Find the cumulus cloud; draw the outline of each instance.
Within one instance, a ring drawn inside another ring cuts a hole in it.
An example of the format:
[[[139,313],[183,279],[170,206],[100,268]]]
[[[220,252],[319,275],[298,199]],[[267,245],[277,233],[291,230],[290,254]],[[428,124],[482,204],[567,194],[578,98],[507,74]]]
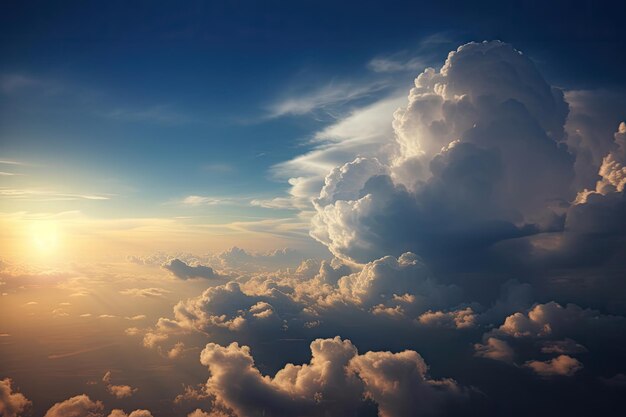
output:
[[[474,347],[476,356],[513,363],[515,359],[522,359],[518,363],[542,376],[562,375],[571,376],[584,367],[581,361],[573,356],[593,354],[595,358],[602,358],[608,361],[623,361],[623,356],[614,352],[610,346],[624,343],[623,330],[626,325],[626,317],[605,315],[596,310],[582,308],[574,304],[561,305],[555,302],[549,302],[544,304],[538,304],[527,310],[509,315],[500,326],[483,334],[483,343],[477,343]],[[544,360],[535,359],[547,355],[554,356],[550,359]],[[583,343],[577,341],[582,339]]]
[[[31,403],[23,394],[13,391],[12,382],[10,378],[6,378],[0,381],[0,415],[7,417],[18,417],[23,415],[31,404]]]
[[[576,156],[575,168],[576,174],[576,189],[581,190],[588,188],[594,189],[598,179],[598,172],[604,159],[614,148],[613,133],[625,116],[626,98],[622,92],[608,89],[599,89],[597,90],[572,90],[565,92],[565,97],[570,109],[566,125],[568,147]]]
[[[266,251],[252,251],[234,246],[223,251],[201,255],[186,253],[180,253],[170,254],[162,252],[157,252],[147,256],[128,256],[127,260],[135,264],[161,266],[179,278],[203,277],[208,278],[213,277],[217,278],[221,275],[216,269],[225,275],[250,272],[269,271],[284,268],[294,268],[307,257],[301,251],[290,248],[283,248]],[[257,201],[256,205],[265,205],[261,201]],[[206,268],[213,269],[212,273]],[[206,265],[212,265],[214,268]]]
[[[626,223],[623,214],[626,210],[626,196],[624,188],[626,184],[626,123],[622,122],[614,136],[614,141],[608,153],[603,159],[598,172],[598,179],[594,189],[584,189],[579,192],[573,204],[568,210],[565,226],[566,233],[562,245],[572,258],[597,264],[599,261],[615,259],[616,263],[626,253],[623,242],[626,235]]]
[[[102,380],[106,385],[108,392],[114,396],[119,399],[129,397],[133,395],[138,389],[132,387],[128,385],[115,385],[111,383],[112,376],[110,371],[107,371],[103,377]]]
[[[229,417],[228,415],[221,411],[216,411],[206,412],[200,409],[197,409],[187,415],[187,417]]]
[[[48,410],[44,417],[105,417],[104,406],[101,401],[93,401],[87,395],[84,394],[72,397],[64,401],[55,404]],[[153,417],[150,411],[141,409],[134,410],[129,415],[120,409],[115,409],[106,417]]]
[[[576,200],[577,204],[586,203],[591,195],[596,194],[605,196],[611,193],[623,193],[626,182],[626,123],[621,122],[616,133],[614,135],[614,141],[613,146],[603,159],[598,171],[598,176],[601,178],[596,182],[595,189],[590,191],[586,189],[578,193]]]
[[[488,337],[484,344],[479,343],[474,345],[475,353],[476,356],[500,361],[507,362],[512,362],[514,357],[514,351],[507,342],[493,337]]]
[[[137,327],[133,327],[129,328],[126,328],[124,333],[130,336],[135,336],[140,334],[141,332],[142,331],[138,328]]]
[[[365,157],[373,157],[392,154],[394,149],[393,132],[391,124],[392,114],[405,100],[404,94],[397,93],[384,98],[372,104],[356,109],[348,115],[318,132],[314,136],[314,146],[312,150],[291,160],[280,163],[273,167],[273,173],[279,179],[287,179],[290,187],[288,196],[279,200],[282,204],[303,210],[307,217],[312,209],[311,199],[318,196],[328,172],[334,168],[354,160],[356,156]]]
[[[301,208],[301,220],[310,221],[310,234],[335,256],[332,260],[304,260],[297,268],[293,262],[302,255],[290,250],[259,254],[237,248],[201,257],[185,254],[156,256],[144,262],[162,266],[178,278],[218,278],[200,295],[176,303],[172,317],[162,317],[144,333],[143,344],[175,359],[201,338],[211,337],[200,357],[211,373],[205,388],[186,387],[175,403],[204,401],[192,415],[261,415],[345,415],[376,407],[381,417],[444,414],[470,394],[452,379],[432,379],[420,353],[459,381],[477,380],[495,395],[487,401],[508,403],[492,381],[506,374],[518,394],[532,372],[545,378],[546,387],[553,390],[551,376],[573,376],[583,368],[590,375],[615,375],[624,358],[611,347],[622,345],[626,318],[606,314],[616,305],[590,302],[587,292],[607,271],[621,280],[624,270],[620,255],[624,253],[626,198],[626,125],[620,123],[616,135],[586,125],[581,96],[566,94],[546,82],[528,57],[502,42],[469,43],[450,53],[442,68],[423,70],[399,110],[395,95],[356,111],[314,135],[309,153],[274,167],[274,174],[290,178],[290,197],[254,202],[262,207]],[[303,365],[283,364],[279,349],[300,358],[300,350],[283,346],[312,340],[311,360]],[[606,269],[571,270],[595,255]],[[380,70],[391,69],[388,62],[376,62]],[[572,284],[583,274],[590,276],[578,286]],[[351,340],[368,351],[360,355]],[[496,377],[482,375],[483,369],[493,371]],[[569,121],[567,97],[573,100]]]
[[[187,402],[192,402],[203,401],[211,398],[211,394],[207,393],[206,385],[201,384],[197,387],[191,386],[185,386],[183,392],[175,397],[174,402],[176,404],[181,404]]]
[[[114,409],[109,415],[108,417],[153,417],[151,412],[147,410],[144,410],[140,409],[132,411],[130,414],[126,414],[123,410],[118,409]]]
[[[266,252],[252,252],[235,246],[227,250],[220,252],[213,257],[215,264],[220,265],[224,270],[241,271],[251,271],[255,272],[267,269],[276,269],[296,266],[302,261],[304,256],[301,252],[294,249],[286,248],[278,249]]]
[[[419,316],[418,319],[421,324],[428,326],[433,326],[457,328],[465,328],[474,327],[477,315],[474,312],[470,306],[464,309],[446,312],[440,311],[428,311]]]
[[[578,371],[583,368],[583,365],[576,359],[566,355],[558,355],[560,356],[547,361],[530,361],[526,362],[525,366],[531,369],[539,375],[547,377],[554,376],[573,376]]]
[[[397,417],[409,415],[421,416],[443,414],[446,403],[453,402],[461,399],[465,394],[464,390],[452,379],[435,380],[428,378],[427,373],[428,368],[422,357],[417,352],[409,350],[395,354],[390,352],[369,352],[353,358],[350,363],[350,367],[364,382],[366,396],[378,404],[380,417]]]
[[[127,256],[128,261],[134,263],[142,265],[152,265],[163,266],[166,271],[176,259],[190,267],[206,265],[213,265],[221,271],[225,271],[229,273],[256,272],[263,270],[272,270],[297,266],[304,258],[304,254],[297,250],[289,248],[285,248],[262,252],[256,252],[234,246],[223,251],[204,255],[196,255],[188,253],[182,253],[170,254],[162,252],[156,252],[147,256]],[[178,262],[174,262],[174,267],[179,267],[182,273],[188,270]],[[260,205],[266,205],[260,200],[253,204]],[[203,272],[202,267],[198,271]],[[203,271],[208,274],[208,270]]]
[[[109,385],[107,388],[109,392],[117,398],[121,399],[122,398],[126,398],[132,396],[132,395],[137,389],[131,387],[127,385]]]
[[[569,304],[564,307],[554,301],[544,304],[538,304],[526,313],[518,312],[507,317],[504,322],[495,332],[517,338],[528,337],[532,338],[547,337],[557,337],[582,333],[596,326],[602,325],[608,328],[613,325],[618,325],[624,318],[601,315],[598,311],[590,309],[584,309],[574,304]]]
[[[233,343],[225,347],[210,342],[201,353],[201,362],[209,368],[211,376],[207,382],[207,389],[216,394],[217,401],[232,409],[241,417],[257,415],[276,416],[300,414],[305,410],[308,415],[344,415],[357,409],[361,405],[363,394],[378,404],[380,416],[404,416],[409,410],[412,415],[432,415],[442,411],[442,400],[447,399],[459,399],[464,390],[453,380],[432,380],[427,375],[427,367],[420,355],[413,351],[407,351],[395,354],[388,352],[369,352],[360,356],[351,341],[336,337],[332,339],[317,339],[311,343],[311,360],[309,364],[297,365],[288,364],[272,377],[262,375],[256,367],[249,348]]]
[[[183,342],[179,342],[175,344],[173,348],[168,351],[167,355],[170,359],[174,359],[179,357],[183,354],[185,346]]]
[[[104,407],[101,401],[92,401],[87,395],[84,394],[72,397],[64,401],[54,404],[46,413],[44,417],[104,417],[103,411]]]
[[[430,310],[433,317],[438,315],[432,310],[458,304],[462,299],[462,293],[458,287],[439,283],[424,264],[413,254],[407,253],[397,258],[388,256],[366,264],[355,270],[339,261],[306,261],[295,271],[290,270],[280,273],[254,275],[209,288],[200,296],[179,302],[174,308],[174,318],[161,318],[144,337],[144,345],[151,347],[158,346],[172,335],[193,332],[219,334],[237,334],[241,337],[250,337],[269,341],[276,337],[308,337],[321,331],[336,332],[353,328],[355,321],[366,321],[375,315],[383,321],[387,319],[400,319],[405,327],[413,328],[418,317]],[[456,328],[467,328],[472,326],[475,316],[470,307],[441,313]],[[421,322],[434,323],[427,314]],[[438,324],[446,326],[445,319],[441,317]]]
[[[214,279],[220,277],[211,267],[200,265],[191,266],[187,264],[179,259],[173,259],[163,265],[163,268],[171,272],[176,277],[184,280],[194,278]]]

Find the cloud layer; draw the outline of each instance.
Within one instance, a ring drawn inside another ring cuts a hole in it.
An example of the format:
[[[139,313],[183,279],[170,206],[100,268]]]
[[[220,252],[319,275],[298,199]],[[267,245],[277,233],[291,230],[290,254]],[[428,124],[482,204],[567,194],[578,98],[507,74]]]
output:
[[[626,357],[621,347],[626,343],[625,257],[626,253],[626,126],[587,107],[600,99],[587,92],[565,92],[547,82],[529,58],[503,42],[469,43],[450,53],[442,67],[422,70],[399,109],[397,97],[389,97],[355,111],[317,134],[313,151],[275,167],[278,174],[292,175],[290,197],[254,203],[263,207],[299,209],[302,221],[310,221],[310,234],[333,255],[311,260],[291,248],[258,254],[235,247],[215,255],[163,254],[129,260],[164,274],[161,281],[115,290],[135,302],[162,303],[172,313],[145,312],[158,320],[127,329],[166,370],[178,365],[190,379],[171,401],[184,416],[318,416],[549,415],[557,408],[565,415],[603,413],[622,403]],[[84,394],[53,405],[45,417],[103,417],[110,408]],[[0,384],[0,408],[8,416],[19,416],[30,404],[5,378]],[[110,401],[141,401],[147,389],[115,384],[107,371],[101,393]],[[275,116],[301,113],[341,99],[332,94],[328,97],[310,97],[275,108]],[[410,70],[419,61],[379,62],[369,64],[377,71]],[[143,407],[130,413],[115,408],[108,417],[151,417]],[[98,317],[147,318],[144,314],[111,311]],[[171,305],[174,283],[186,292]],[[55,319],[65,319],[65,309],[54,308]]]

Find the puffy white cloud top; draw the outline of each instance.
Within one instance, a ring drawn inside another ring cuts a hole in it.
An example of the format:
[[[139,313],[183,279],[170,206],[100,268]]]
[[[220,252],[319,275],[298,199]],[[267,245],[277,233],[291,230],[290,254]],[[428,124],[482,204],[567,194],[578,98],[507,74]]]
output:
[[[501,41],[465,44],[450,54],[440,71],[429,68],[418,76],[409,94],[407,106],[395,112],[393,125],[398,146],[396,155],[386,160],[360,158],[334,170],[328,175],[323,189],[314,203],[317,212],[312,222],[311,235],[326,245],[336,256],[362,263],[384,255],[411,251],[428,256],[440,251],[494,243],[501,240],[558,228],[560,208],[573,198],[574,158],[564,143],[564,127],[568,109],[561,91],[548,85],[528,58]]]
[[[357,410],[364,395],[378,404],[380,416],[390,417],[434,415],[443,412],[447,401],[460,401],[468,394],[452,379],[435,380],[428,377],[427,372],[428,368],[421,356],[415,352],[408,350],[400,353],[382,352],[368,352],[360,356],[351,341],[336,337],[332,339],[317,339],[311,343],[311,363],[300,365],[288,364],[272,377],[262,375],[256,367],[249,348],[233,343],[225,347],[210,342],[201,353],[201,362],[209,368],[211,375],[207,382],[207,389],[216,394],[217,402],[233,410],[241,417],[299,415],[317,416],[336,415],[351,415]]]

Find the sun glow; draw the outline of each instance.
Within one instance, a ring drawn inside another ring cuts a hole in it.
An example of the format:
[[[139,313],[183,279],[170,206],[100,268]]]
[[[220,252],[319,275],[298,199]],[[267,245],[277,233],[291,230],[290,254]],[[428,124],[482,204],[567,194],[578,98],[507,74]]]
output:
[[[59,247],[59,230],[57,222],[47,221],[38,221],[31,224],[30,229],[31,238],[35,248],[40,255],[48,255],[57,251]]]

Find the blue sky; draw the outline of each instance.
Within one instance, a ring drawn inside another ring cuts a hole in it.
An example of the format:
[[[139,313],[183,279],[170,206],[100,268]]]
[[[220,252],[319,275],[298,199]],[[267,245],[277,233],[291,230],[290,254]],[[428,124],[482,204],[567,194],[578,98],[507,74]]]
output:
[[[608,1],[221,1],[4,1],[0,3],[0,413],[14,409],[13,416],[77,417],[360,416],[542,416],[611,415],[624,407],[626,384],[626,116],[626,2]]]
[[[2,41],[0,121],[0,153],[3,159],[24,164],[1,167],[0,171],[21,174],[1,177],[3,188],[107,197],[101,200],[44,201],[3,199],[4,211],[60,212],[74,210],[99,218],[179,216],[210,216],[210,223],[226,223],[238,220],[294,217],[294,212],[283,208],[263,209],[249,200],[287,197],[293,172],[275,168],[320,145],[311,141],[315,135],[354,112],[380,100],[405,96],[415,77],[427,65],[441,65],[449,51],[470,40],[503,39],[532,57],[550,82],[569,89],[596,88],[600,73],[603,87],[623,89],[619,51],[625,45],[617,10],[593,7],[591,1],[573,5],[526,2],[515,7],[493,2],[474,4],[399,2],[320,3],[321,2],[191,2],[183,8],[172,2],[92,2],[9,2],[3,6],[0,34]],[[201,196],[200,204],[177,204],[190,196]],[[559,18],[567,8],[567,20]]]

